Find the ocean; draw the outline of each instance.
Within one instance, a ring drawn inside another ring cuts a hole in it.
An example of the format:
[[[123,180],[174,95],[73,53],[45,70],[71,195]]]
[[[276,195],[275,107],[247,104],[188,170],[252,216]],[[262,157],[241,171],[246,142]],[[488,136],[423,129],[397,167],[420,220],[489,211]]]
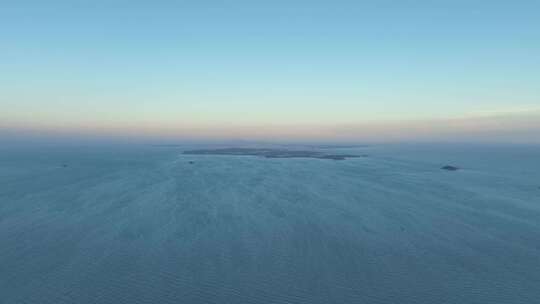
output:
[[[296,303],[460,303],[540,303],[540,147],[531,145],[431,144],[394,144],[324,149],[330,152],[365,155],[344,160],[218,155],[183,155],[186,146],[77,146],[5,147],[0,149],[0,303]],[[459,167],[457,171],[441,170],[446,165]]]

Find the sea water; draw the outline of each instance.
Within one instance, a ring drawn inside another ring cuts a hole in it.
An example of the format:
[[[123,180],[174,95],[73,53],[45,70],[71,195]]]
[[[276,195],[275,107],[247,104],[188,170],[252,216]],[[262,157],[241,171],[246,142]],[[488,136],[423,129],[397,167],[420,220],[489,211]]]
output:
[[[366,154],[368,156],[340,161],[302,158],[272,159],[250,156],[183,155],[181,146],[77,147],[4,148],[0,150],[0,303],[350,303],[540,303],[540,147],[523,145],[416,145],[408,144],[335,149],[331,152]],[[461,169],[452,172],[439,169],[447,164]]]

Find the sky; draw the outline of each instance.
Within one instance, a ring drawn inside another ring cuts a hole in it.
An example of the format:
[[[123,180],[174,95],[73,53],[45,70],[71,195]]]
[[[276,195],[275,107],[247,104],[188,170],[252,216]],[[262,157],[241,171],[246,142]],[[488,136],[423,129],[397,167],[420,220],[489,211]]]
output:
[[[270,1],[99,1],[54,1],[0,0],[0,136],[14,137],[27,135],[68,134],[75,136],[122,136],[170,139],[199,138],[285,140],[389,141],[412,140],[468,140],[540,142],[540,1],[457,0],[333,1],[276,0]]]

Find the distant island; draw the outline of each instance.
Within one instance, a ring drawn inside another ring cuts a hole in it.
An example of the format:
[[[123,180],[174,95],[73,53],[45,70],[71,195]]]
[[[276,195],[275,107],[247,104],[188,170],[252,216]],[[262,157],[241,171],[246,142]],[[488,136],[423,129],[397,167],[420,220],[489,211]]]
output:
[[[183,154],[198,155],[225,155],[248,156],[256,156],[268,158],[311,158],[337,160],[343,160],[350,158],[361,157],[357,155],[345,154],[329,154],[318,151],[291,150],[281,149],[257,148],[221,148],[219,149],[204,149],[183,151]]]
[[[448,165],[441,167],[441,169],[449,171],[456,171],[460,169],[459,167]]]

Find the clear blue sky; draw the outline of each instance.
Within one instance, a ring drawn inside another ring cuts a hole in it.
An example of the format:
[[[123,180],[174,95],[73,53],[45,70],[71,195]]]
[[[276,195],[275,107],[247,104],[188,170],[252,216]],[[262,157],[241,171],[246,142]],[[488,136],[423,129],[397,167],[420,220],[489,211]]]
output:
[[[353,130],[366,129],[390,132],[396,139],[405,125],[409,136],[436,125],[440,135],[449,134],[457,127],[458,133],[517,134],[526,140],[540,128],[536,118],[540,110],[540,1],[208,1],[20,1],[0,1],[0,128],[14,130],[85,131],[101,133],[124,133],[176,137],[256,137],[332,138],[349,129],[348,138],[362,138],[367,135]]]

